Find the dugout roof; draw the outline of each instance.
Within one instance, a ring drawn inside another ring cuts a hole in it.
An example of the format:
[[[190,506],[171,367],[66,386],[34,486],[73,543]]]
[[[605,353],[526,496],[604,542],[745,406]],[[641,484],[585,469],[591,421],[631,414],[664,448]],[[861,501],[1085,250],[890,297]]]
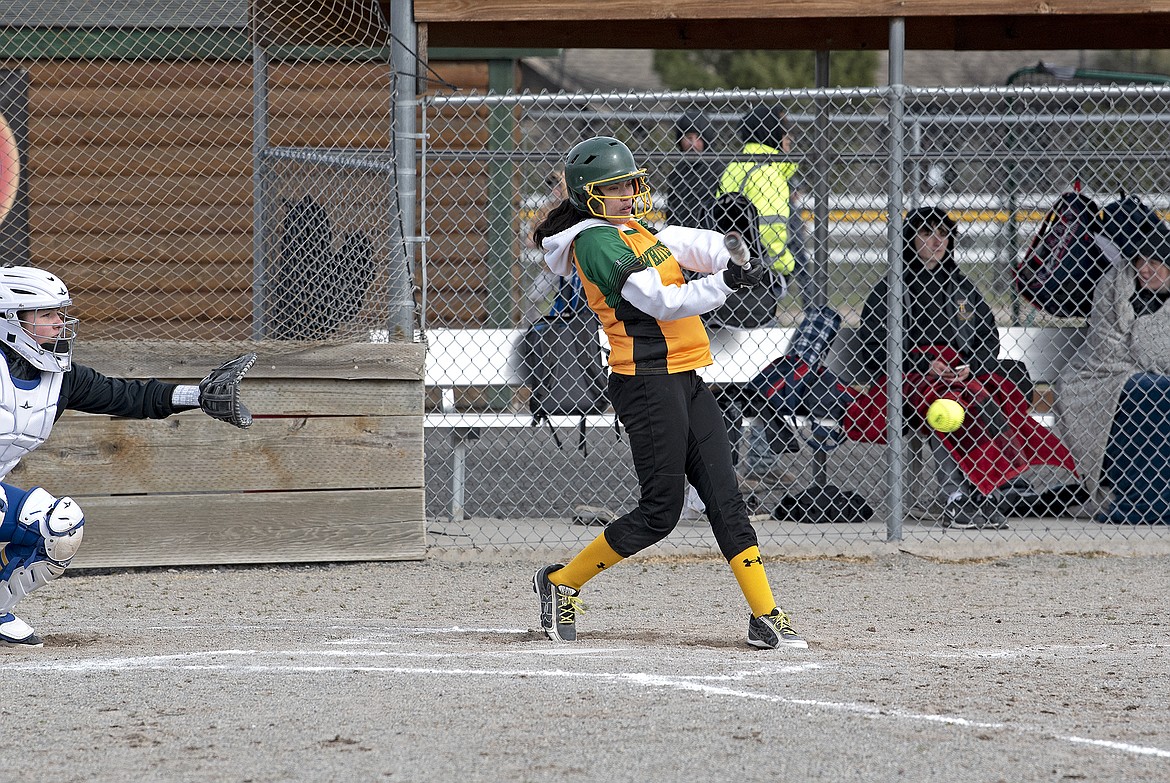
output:
[[[906,49],[972,50],[1165,48],[1170,45],[1170,0],[893,0],[563,0],[541,3],[528,0],[413,0],[421,47],[548,47],[557,48],[887,50],[890,18],[904,17]],[[390,0],[378,0],[389,19]]]

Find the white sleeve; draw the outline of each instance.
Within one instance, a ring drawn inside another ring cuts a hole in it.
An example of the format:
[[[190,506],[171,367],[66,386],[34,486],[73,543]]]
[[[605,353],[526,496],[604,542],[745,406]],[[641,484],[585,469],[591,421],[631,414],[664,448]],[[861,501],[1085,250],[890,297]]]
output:
[[[664,286],[656,269],[648,268],[630,275],[621,289],[621,295],[637,309],[661,321],[667,321],[706,313],[722,305],[733,290],[726,284],[722,270],[680,285]]]
[[[681,267],[703,273],[711,273],[725,269],[729,260],[729,254],[723,243],[724,235],[714,231],[672,225],[659,230],[656,237],[670,249]]]

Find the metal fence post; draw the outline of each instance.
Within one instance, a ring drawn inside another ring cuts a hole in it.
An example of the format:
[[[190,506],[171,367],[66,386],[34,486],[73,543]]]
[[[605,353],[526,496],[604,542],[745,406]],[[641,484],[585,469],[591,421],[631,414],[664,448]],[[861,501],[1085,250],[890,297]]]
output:
[[[266,157],[268,149],[268,63],[266,54],[261,46],[254,44],[252,50],[253,94],[252,98],[253,226],[252,249],[253,260],[252,279],[252,339],[257,340],[263,339],[267,330],[264,316],[266,283],[267,279],[266,259],[268,240],[266,216],[268,192],[265,180],[268,168]]]
[[[887,379],[888,405],[887,412],[889,449],[890,515],[887,525],[887,539],[902,540],[902,525],[905,511],[903,478],[904,458],[902,372],[903,350],[902,342],[903,298],[902,221],[904,175],[904,125],[905,91],[904,80],[905,22],[903,18],[891,18],[889,30],[889,169],[887,230],[889,246],[888,356]]]
[[[815,54],[815,82],[819,92],[815,102],[816,112],[814,121],[813,172],[814,213],[813,218],[813,268],[810,277],[812,291],[805,293],[805,305],[824,306],[828,303],[829,271],[829,252],[828,241],[830,192],[829,183],[829,157],[831,145],[828,140],[830,103],[826,94],[830,80],[830,52],[818,50]],[[815,483],[822,486],[828,483],[828,454],[817,450],[813,455],[813,475]]]

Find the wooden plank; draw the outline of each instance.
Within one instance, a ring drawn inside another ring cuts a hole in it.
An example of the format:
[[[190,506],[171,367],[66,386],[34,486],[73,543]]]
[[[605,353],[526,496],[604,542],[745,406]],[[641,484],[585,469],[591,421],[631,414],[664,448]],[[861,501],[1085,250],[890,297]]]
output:
[[[238,86],[247,89],[251,88],[253,76],[251,63],[220,61],[195,61],[173,62],[152,61],[118,62],[82,61],[37,61],[25,65],[34,84],[51,88],[139,87],[146,83],[158,88]],[[381,63],[300,62],[271,64],[268,77],[270,87],[326,88],[338,84],[374,89],[385,88],[388,65]]]
[[[281,63],[270,64],[268,79],[270,88],[280,88],[297,87],[303,89],[330,89],[338,85],[388,92],[391,66],[384,62],[351,63],[335,62],[308,63],[304,62]],[[251,70],[246,82],[251,85]]]
[[[169,115],[143,115],[100,117],[96,118],[91,115],[61,115],[46,113],[37,113],[30,116],[29,135],[37,144],[65,144],[78,145],[103,143],[114,138],[121,146],[140,145],[162,145],[189,144],[192,139],[198,139],[209,145],[246,147],[251,145],[252,129],[247,117],[241,116],[238,122],[225,122],[223,117],[189,117],[178,123]]]
[[[153,149],[145,148],[108,146],[37,145],[30,148],[29,167],[31,177],[62,175],[145,176],[174,175],[234,175],[251,171],[251,150],[245,147],[178,146]]]
[[[145,232],[154,233],[197,233],[213,225],[219,232],[236,233],[250,232],[252,227],[252,208],[250,204],[182,204],[149,206],[117,204],[61,205],[51,209],[33,211],[30,217],[30,230],[40,232],[71,230],[78,232],[103,233]]]
[[[907,34],[919,49],[952,49],[958,51],[976,51],[992,48],[1006,50],[1059,49],[1123,49],[1164,48],[1170,35],[1170,13],[1159,12],[1134,16],[1097,14],[1075,17],[1052,17],[1045,15],[1004,17],[975,16],[950,20],[940,20],[934,25],[925,25],[926,20],[907,20]]]
[[[464,301],[462,296],[449,295],[438,297],[428,301],[428,323],[434,326],[439,325],[452,328],[480,328],[486,326],[488,315],[487,309],[482,299],[471,301]]]
[[[476,234],[485,232],[489,227],[487,215],[470,212],[443,211],[428,216],[428,234]],[[519,243],[522,224],[521,218],[517,217],[512,220],[509,233],[515,241]],[[536,228],[534,223],[531,228]]]
[[[182,334],[191,341],[222,343],[226,342],[239,343],[247,341],[253,332],[251,318],[239,320],[224,320],[213,322],[182,320],[122,320],[106,322],[87,320],[84,325],[83,339],[88,342],[112,339],[123,340],[127,334],[139,334],[147,337],[155,335]]]
[[[470,233],[466,234],[456,233],[436,234],[430,236],[431,243],[428,249],[428,257],[438,260],[454,259],[458,261],[466,259],[481,259],[486,256],[489,248],[486,238],[480,234]]]
[[[466,89],[478,90],[486,92],[489,80],[488,64],[484,61],[454,61],[432,60],[429,64],[442,79]],[[430,84],[429,88],[437,92],[447,89],[435,84]]]
[[[201,87],[180,87],[159,89],[141,84],[121,86],[117,88],[51,87],[31,86],[29,98],[30,112],[38,115],[87,116],[129,116],[147,114],[158,114],[179,118],[187,115],[224,118],[249,118],[251,111],[251,86],[249,82],[232,85]]]
[[[109,497],[73,494],[86,513],[85,537],[70,569],[247,563],[325,562],[424,559],[426,553],[424,495],[422,488],[335,491]]]
[[[30,137],[35,144],[64,144],[80,146],[102,143],[116,138],[122,146],[160,146],[185,144],[196,138],[208,145],[249,148],[252,136],[251,118],[241,115],[235,118],[192,116],[177,123],[172,115],[138,115],[95,118],[91,116],[75,117],[43,114],[33,116],[30,121]],[[374,112],[350,112],[345,114],[343,125],[339,127],[336,117],[290,117],[270,131],[269,143],[275,146],[341,146],[389,148],[391,139],[389,116],[385,110]]]
[[[252,106],[251,83],[218,87],[180,87],[160,89],[152,85],[136,85],[115,88],[31,87],[29,97],[30,111],[43,116],[113,116],[158,115],[175,118],[200,117],[250,119]],[[388,116],[391,110],[388,86],[378,89],[352,88],[347,85],[334,85],[328,88],[303,89],[288,87],[269,90],[269,115],[275,117],[308,115],[318,118],[332,116],[348,116],[355,113]]]
[[[160,260],[133,263],[108,262],[98,265],[82,262],[70,262],[53,265],[53,272],[65,280],[76,301],[82,299],[81,292],[86,292],[86,296],[102,292],[134,292],[145,290],[172,293],[181,292],[186,294],[215,292],[229,290],[249,290],[252,284],[253,269],[244,263],[216,263],[204,262],[188,263]]]
[[[94,367],[111,376],[132,378],[189,379],[202,377],[211,368],[234,355],[250,350],[258,352],[258,360],[247,378],[374,380],[422,381],[424,375],[425,348],[422,344],[400,342],[331,344],[311,343],[249,342],[209,344],[204,342],[117,340],[94,341],[89,339],[78,341],[74,351],[76,361]]]
[[[1018,15],[1022,9],[1018,0],[967,0],[963,2],[941,3],[936,0],[805,0],[794,2],[762,4],[756,0],[728,0],[715,6],[706,0],[646,0],[634,5],[618,0],[566,0],[534,6],[521,0],[415,0],[413,5],[415,22],[482,22],[504,21],[529,23],[546,20],[586,22],[620,19],[626,24],[632,21],[693,20],[706,21],[714,18],[750,20],[813,17],[833,18],[852,17],[882,17],[997,15]],[[1103,9],[1099,0],[1049,0],[1037,9],[1037,14],[1046,17],[1065,14],[1097,14]],[[1170,12],[1170,0],[1110,0],[1109,9],[1112,14],[1141,14],[1153,12]],[[434,38],[432,28],[431,47],[440,45]],[[485,37],[495,45],[499,41]]]
[[[9,475],[11,482],[21,486],[43,485],[56,493],[101,494],[167,494],[191,492],[423,487],[422,416],[351,416],[258,418],[248,430],[238,430],[194,410],[159,421],[127,420],[71,412],[59,422],[48,442],[23,460]]]
[[[133,315],[140,318],[211,320],[247,318],[252,311],[252,298],[249,290],[221,290],[205,296],[193,296],[184,292],[165,292],[137,291],[133,293]],[[74,299],[74,311],[83,322],[88,319],[107,320],[123,320],[130,311],[126,302],[111,297],[83,296],[80,290],[70,289]]]
[[[1123,15],[949,16],[910,16],[906,21],[906,43],[907,49],[986,50],[1041,49],[1163,48],[1170,28],[1170,13],[1158,12],[1131,18]],[[648,49],[721,49],[882,50],[888,49],[889,18],[876,15],[832,18],[809,17],[693,20],[674,18],[623,21],[623,33]],[[474,47],[487,40],[504,47],[612,48],[612,29],[602,24],[584,24],[578,21],[528,21],[520,22],[434,22],[427,25],[431,47]],[[784,4],[775,8],[794,8],[799,4]]]
[[[469,122],[454,122],[444,119],[439,121],[431,120],[428,124],[428,146],[432,149],[472,149],[479,150],[487,148],[491,135],[487,124],[479,121]]]
[[[474,182],[485,192],[489,184],[489,176],[494,164],[481,159],[450,160],[442,158],[442,150],[432,148],[433,157],[428,160],[428,178],[438,184],[454,183],[467,190]],[[470,148],[477,155],[482,153],[482,149]],[[462,151],[462,147],[457,147],[455,151]]]
[[[117,204],[150,206],[184,204],[252,204],[252,179],[246,174],[206,176],[147,176],[135,178],[110,178],[83,174],[66,176],[40,177],[30,181],[30,193],[33,202],[44,207],[99,202],[110,205]]]
[[[49,61],[41,60],[27,64],[32,83],[47,88],[116,88],[152,84],[160,88],[195,87],[251,86],[253,77],[251,64],[225,61],[194,61],[180,62],[140,61],[131,63],[112,61]]]
[[[180,234],[158,234],[104,235],[61,233],[33,233],[30,238],[33,257],[39,265],[49,267],[69,261],[84,261],[92,263],[121,262],[148,262],[164,256],[170,261],[184,263],[226,262],[252,264],[252,234],[219,234],[205,231],[200,233]]]
[[[327,379],[313,379],[289,381],[248,377],[241,393],[252,410],[263,412],[263,416],[332,416],[351,415],[358,411],[367,416],[417,416],[423,412],[425,389],[422,383],[402,381],[374,382],[370,381],[352,382]]]

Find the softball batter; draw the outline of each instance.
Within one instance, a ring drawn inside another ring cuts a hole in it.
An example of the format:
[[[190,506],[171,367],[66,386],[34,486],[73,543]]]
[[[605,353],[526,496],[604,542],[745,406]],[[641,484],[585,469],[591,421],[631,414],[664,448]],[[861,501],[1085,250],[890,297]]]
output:
[[[762,284],[767,278],[763,264],[731,265],[720,233],[671,225],[655,234],[640,219],[652,209],[646,171],[638,168],[628,147],[617,139],[597,136],[577,144],[567,155],[565,172],[568,196],[537,228],[533,237],[543,247],[546,263],[555,275],[580,275],[590,307],[600,320],[611,346],[608,394],[617,415],[628,435],[641,494],[637,506],[613,522],[566,565],[547,565],[534,575],[533,586],[540,599],[542,628],[553,641],[575,641],[580,589],[592,577],[667,536],[678,522],[688,481],[695,486],[705,506],[715,538],[750,606],[748,643],[761,648],[807,647],[773,597],[734,469],[726,430],[717,401],[695,370],[712,363],[709,341],[699,316],[723,304],[730,292]],[[703,274],[690,282],[683,280],[683,267]]]

